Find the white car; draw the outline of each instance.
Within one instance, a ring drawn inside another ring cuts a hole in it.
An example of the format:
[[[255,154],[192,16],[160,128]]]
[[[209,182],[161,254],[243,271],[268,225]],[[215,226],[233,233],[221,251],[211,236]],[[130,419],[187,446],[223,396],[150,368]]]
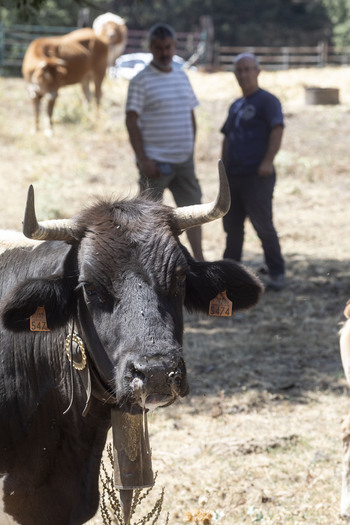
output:
[[[152,53],[140,52],[136,52],[138,53],[133,53],[121,55],[116,61],[114,67],[110,68],[109,73],[109,77],[116,79],[124,78],[129,80],[133,78],[138,72],[142,70],[151,62],[152,58]],[[186,61],[178,55],[174,55],[173,60],[173,69],[185,69],[188,67]],[[197,69],[193,65],[190,69]]]

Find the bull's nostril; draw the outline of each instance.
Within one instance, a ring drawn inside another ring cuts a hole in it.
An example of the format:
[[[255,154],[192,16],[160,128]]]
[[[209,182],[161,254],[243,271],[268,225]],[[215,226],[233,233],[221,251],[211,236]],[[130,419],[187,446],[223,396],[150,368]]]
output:
[[[141,395],[144,389],[145,385],[146,378],[145,374],[133,366],[131,368],[131,377],[130,386],[132,391],[134,395]]]
[[[144,385],[143,379],[142,381],[140,378],[135,377],[131,382],[130,384],[132,391],[136,396],[136,394],[140,395],[143,391]]]
[[[135,367],[133,365],[131,369],[131,374],[133,378],[137,378],[141,380],[141,381],[145,381],[146,377],[144,373]]]
[[[169,380],[172,385],[177,388],[179,388],[181,385],[181,374],[180,370],[177,369],[176,371],[173,371],[168,374]]]

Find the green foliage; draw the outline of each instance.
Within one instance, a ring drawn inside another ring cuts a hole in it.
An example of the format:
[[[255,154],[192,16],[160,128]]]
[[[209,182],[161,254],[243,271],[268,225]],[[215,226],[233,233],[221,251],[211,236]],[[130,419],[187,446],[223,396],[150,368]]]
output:
[[[4,0],[1,5],[1,21],[6,25],[26,22],[38,25],[77,27],[79,9],[86,7],[90,8],[89,21],[90,25],[95,17],[103,12],[110,11],[117,13],[126,19],[129,27],[135,29],[147,29],[153,24],[160,21],[168,22],[178,31],[201,31],[201,17],[209,15],[213,19],[216,41],[223,45],[316,45],[321,39],[341,45],[350,43],[350,0],[234,0],[170,0]]]
[[[341,46],[350,45],[350,0],[322,0],[322,4],[323,4],[328,13],[333,26],[333,40],[335,44]]]
[[[122,525],[131,525],[130,519],[134,516],[136,509],[149,495],[154,487],[151,487],[143,491],[140,489],[134,490],[134,494],[131,508],[130,517],[127,524],[123,521],[121,505],[119,498],[119,491],[114,486],[114,481],[113,468],[114,462],[112,448],[111,444],[107,444],[107,456],[113,473],[109,473],[103,461],[101,463],[100,477],[102,486],[101,500],[100,507],[103,524],[108,525],[117,524]],[[162,509],[164,497],[164,489],[162,489],[160,495],[149,512],[143,517],[134,522],[134,525],[154,525],[158,522]],[[164,525],[169,525],[169,516],[167,516]]]
[[[141,3],[134,5],[126,0],[115,0],[114,5],[116,11],[127,19],[130,27],[137,28],[146,28],[157,21],[165,21],[170,23],[179,31],[189,31],[200,30],[200,20],[203,15],[208,15],[212,17],[215,30],[215,39],[223,45],[267,45],[316,44],[323,39],[329,28],[330,23],[326,7],[318,0],[298,4],[293,0],[237,0],[218,0],[214,2],[210,0],[145,0]]]
[[[47,0],[16,0],[12,3],[11,0],[5,0],[5,2],[3,2],[4,7],[10,8],[11,6],[14,7],[19,10],[23,9],[27,9],[29,10],[33,9],[35,10],[39,10],[45,2]]]
[[[14,2],[10,0],[5,0],[5,9],[2,9],[2,14],[3,22],[9,25],[26,23],[36,25],[61,26],[75,27],[77,24],[78,13],[81,6],[80,0],[28,0],[18,0],[18,9],[13,7]],[[11,5],[11,7],[6,7],[6,3]]]

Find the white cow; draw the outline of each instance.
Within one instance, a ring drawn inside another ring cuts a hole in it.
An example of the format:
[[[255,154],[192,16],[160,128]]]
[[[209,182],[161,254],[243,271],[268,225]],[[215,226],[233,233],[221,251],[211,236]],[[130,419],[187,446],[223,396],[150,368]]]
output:
[[[94,21],[92,27],[96,35],[106,40],[109,46],[108,61],[108,67],[114,66],[116,60],[123,52],[126,46],[127,40],[127,27],[124,19],[117,15],[109,12],[97,17]]]
[[[341,513],[349,525],[350,523],[350,414],[343,418],[342,427],[343,455],[342,489],[341,500]],[[350,386],[350,299],[345,306],[344,315],[348,318],[340,333],[340,345],[341,359],[348,385]]]

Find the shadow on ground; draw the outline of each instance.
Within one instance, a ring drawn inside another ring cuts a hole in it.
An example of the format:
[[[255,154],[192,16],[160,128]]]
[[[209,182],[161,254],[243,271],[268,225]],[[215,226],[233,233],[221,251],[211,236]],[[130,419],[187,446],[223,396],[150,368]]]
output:
[[[343,312],[345,304],[350,295],[349,265],[346,261],[313,259],[298,255],[292,255],[287,259],[288,275],[288,285],[282,292],[265,292],[259,304],[252,310],[237,314],[231,318],[220,318],[185,315],[185,338],[184,345],[192,397],[196,396],[229,395],[255,390],[256,394],[277,400],[294,400],[298,402],[306,402],[310,392],[330,390],[343,395],[346,389],[339,353],[338,332],[344,319]]]

